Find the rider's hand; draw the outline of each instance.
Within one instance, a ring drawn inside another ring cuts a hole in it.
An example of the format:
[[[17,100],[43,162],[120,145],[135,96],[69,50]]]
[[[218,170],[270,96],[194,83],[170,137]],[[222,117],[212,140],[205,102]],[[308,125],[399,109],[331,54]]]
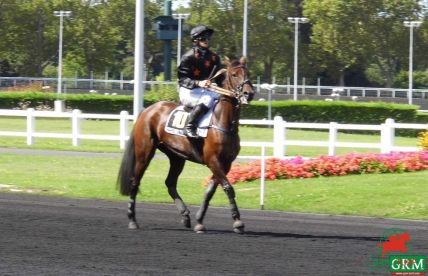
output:
[[[198,82],[198,86],[204,88],[209,87],[211,85],[211,81],[209,80],[203,80]]]

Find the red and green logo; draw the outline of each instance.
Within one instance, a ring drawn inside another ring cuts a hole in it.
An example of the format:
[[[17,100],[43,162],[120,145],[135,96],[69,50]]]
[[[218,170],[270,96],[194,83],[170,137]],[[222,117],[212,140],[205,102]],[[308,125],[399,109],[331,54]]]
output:
[[[389,269],[393,276],[406,275],[419,275],[417,276],[425,275],[427,261],[426,256],[420,255],[391,255],[389,258]]]
[[[418,276],[425,275],[427,262],[426,256],[422,255],[417,255],[412,252],[413,248],[411,244],[411,238],[409,232],[398,228],[391,228],[386,230],[376,245],[376,251],[371,256],[370,268],[374,271],[390,271],[393,276],[409,275]]]

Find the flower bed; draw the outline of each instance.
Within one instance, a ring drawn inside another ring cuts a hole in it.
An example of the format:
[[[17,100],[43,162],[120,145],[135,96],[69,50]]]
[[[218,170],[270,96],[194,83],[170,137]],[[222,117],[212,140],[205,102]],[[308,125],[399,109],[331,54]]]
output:
[[[387,154],[349,154],[341,156],[321,156],[317,158],[309,159],[305,159],[298,157],[291,159],[282,160],[278,159],[267,159],[265,162],[265,176],[267,180],[298,178],[307,178],[323,176],[340,176],[352,174],[381,173],[396,173],[425,170],[428,169],[428,151],[422,151],[420,152],[399,152]],[[231,184],[238,182],[251,181],[260,178],[261,170],[261,161],[255,161],[245,164],[234,164],[227,176]]]

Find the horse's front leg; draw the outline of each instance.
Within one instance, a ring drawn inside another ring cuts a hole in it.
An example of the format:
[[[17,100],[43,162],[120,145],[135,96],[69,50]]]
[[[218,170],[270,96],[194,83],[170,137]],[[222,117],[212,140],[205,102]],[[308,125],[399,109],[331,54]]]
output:
[[[216,189],[218,185],[213,179],[211,179],[208,185],[208,187],[206,191],[204,199],[200,207],[200,208],[196,214],[196,218],[197,224],[194,229],[196,233],[203,233],[207,230],[203,224],[203,220],[204,218],[209,205],[209,203],[215,193]]]
[[[234,231],[235,232],[240,234],[244,233],[244,229],[245,227],[244,223],[240,220],[240,214],[235,198],[235,193],[234,189],[227,179],[226,177],[222,182],[222,185],[223,189],[227,196],[229,200],[233,220],[235,221],[233,225]]]

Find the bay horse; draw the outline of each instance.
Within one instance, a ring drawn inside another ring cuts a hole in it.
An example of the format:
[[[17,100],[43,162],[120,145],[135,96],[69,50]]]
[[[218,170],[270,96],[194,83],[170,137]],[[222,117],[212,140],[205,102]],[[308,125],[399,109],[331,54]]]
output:
[[[221,185],[229,200],[232,214],[234,231],[238,233],[244,233],[244,224],[240,219],[240,214],[235,199],[235,193],[226,176],[240,150],[240,141],[238,130],[241,104],[245,104],[252,100],[254,93],[253,87],[249,79],[245,58],[238,60],[225,60],[226,68],[222,70],[224,76],[223,91],[232,92],[227,96],[221,95],[213,110],[212,122],[209,127],[206,139],[196,139],[170,134],[165,131],[165,127],[169,114],[177,107],[176,103],[164,101],[158,102],[148,107],[140,113],[128,140],[120,167],[117,181],[121,194],[130,196],[128,207],[129,229],[135,229],[139,228],[136,218],[135,205],[141,179],[157,149],[161,151],[169,158],[170,166],[168,175],[165,181],[169,194],[174,201],[182,218],[182,222],[186,228],[191,228],[190,212],[176,190],[177,180],[182,171],[186,160],[208,166],[212,173],[203,201],[195,217],[197,222],[194,231],[201,234],[206,231],[203,221],[210,201],[214,194],[218,185]]]

